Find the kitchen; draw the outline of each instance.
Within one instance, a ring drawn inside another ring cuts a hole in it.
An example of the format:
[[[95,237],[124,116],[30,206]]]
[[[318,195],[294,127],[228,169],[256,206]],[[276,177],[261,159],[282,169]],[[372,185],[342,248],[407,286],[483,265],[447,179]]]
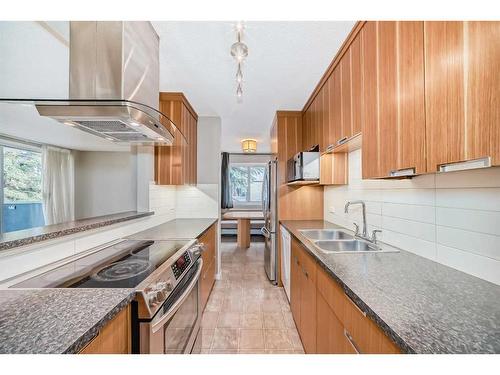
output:
[[[169,354],[199,354],[225,361],[229,354],[267,355],[281,363],[289,358],[344,360],[339,354],[384,354],[388,364],[395,354],[500,354],[500,130],[499,21],[455,20],[369,21],[78,21],[68,21],[1,21],[0,104],[1,222],[0,251],[0,354]]]

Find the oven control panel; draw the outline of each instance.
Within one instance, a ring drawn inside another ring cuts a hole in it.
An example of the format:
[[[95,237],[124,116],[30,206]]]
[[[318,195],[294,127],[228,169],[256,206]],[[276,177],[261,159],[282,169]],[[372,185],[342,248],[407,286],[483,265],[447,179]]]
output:
[[[175,279],[179,279],[179,278],[183,273],[190,265],[192,261],[190,256],[188,252],[186,251],[179,257],[171,267],[175,277]]]

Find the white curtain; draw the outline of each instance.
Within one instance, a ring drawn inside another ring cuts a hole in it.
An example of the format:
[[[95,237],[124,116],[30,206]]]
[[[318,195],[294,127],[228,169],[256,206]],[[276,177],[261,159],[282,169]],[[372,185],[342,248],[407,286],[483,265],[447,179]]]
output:
[[[43,145],[42,148],[42,185],[43,207],[44,216],[46,225],[55,224],[74,220],[74,161],[73,156],[70,150],[57,148]]]

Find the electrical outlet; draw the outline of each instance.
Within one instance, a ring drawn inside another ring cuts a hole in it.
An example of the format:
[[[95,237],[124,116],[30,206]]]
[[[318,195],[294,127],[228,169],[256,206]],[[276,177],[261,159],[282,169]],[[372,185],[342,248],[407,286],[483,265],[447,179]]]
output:
[[[329,212],[331,213],[335,213],[335,207],[334,206],[330,206],[329,208]]]

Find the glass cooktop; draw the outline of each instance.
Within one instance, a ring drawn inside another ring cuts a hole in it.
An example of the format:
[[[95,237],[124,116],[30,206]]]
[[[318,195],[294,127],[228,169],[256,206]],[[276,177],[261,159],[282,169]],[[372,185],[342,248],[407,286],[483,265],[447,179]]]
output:
[[[12,286],[12,288],[133,288],[138,285],[149,275],[169,258],[188,243],[188,241],[158,241],[136,240],[125,240],[65,264]]]

